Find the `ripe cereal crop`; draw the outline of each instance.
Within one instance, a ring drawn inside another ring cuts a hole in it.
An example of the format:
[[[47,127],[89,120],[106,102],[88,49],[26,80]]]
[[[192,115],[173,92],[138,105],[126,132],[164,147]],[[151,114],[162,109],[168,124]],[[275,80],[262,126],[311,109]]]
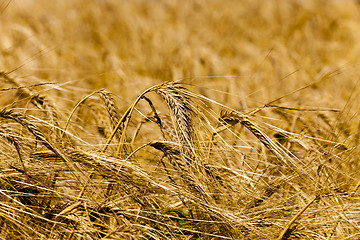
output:
[[[353,0],[222,0],[121,0],[75,1],[17,0],[1,0],[0,8],[0,239],[212,239],[360,239],[360,113],[359,109],[360,49],[360,2]]]

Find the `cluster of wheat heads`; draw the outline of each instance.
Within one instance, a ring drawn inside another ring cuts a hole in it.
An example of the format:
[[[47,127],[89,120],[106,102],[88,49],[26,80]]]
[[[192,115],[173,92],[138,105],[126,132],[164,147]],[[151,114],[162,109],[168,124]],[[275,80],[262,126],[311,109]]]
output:
[[[342,238],[355,239],[359,236],[359,202],[357,169],[360,165],[355,161],[357,136],[350,137],[336,118],[342,113],[334,111],[315,111],[276,107],[274,101],[247,113],[241,112],[192,91],[191,86],[177,82],[168,82],[154,86],[144,91],[126,110],[120,110],[111,93],[103,89],[94,92],[82,98],[66,116],[58,111],[50,99],[29,88],[22,88],[15,80],[3,72],[1,78],[16,86],[3,91],[19,91],[18,98],[12,105],[0,110],[1,168],[0,187],[1,191],[0,212],[1,238],[8,239],[334,239]],[[276,117],[283,120],[281,128],[270,120]],[[23,101],[28,103],[24,108],[16,106]]]

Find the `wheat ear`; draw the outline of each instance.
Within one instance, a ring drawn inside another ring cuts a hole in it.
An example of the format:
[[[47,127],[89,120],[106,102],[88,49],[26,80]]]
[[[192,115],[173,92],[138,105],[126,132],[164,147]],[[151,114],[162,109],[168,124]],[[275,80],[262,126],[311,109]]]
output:
[[[119,122],[120,118],[119,110],[115,103],[114,98],[113,100],[112,94],[104,89],[103,89],[98,92],[105,104],[106,109],[109,115],[110,120],[112,127],[113,131],[115,128],[117,123]],[[119,141],[121,137],[121,136],[119,133],[119,131],[118,130],[116,135],[118,139]]]
[[[160,87],[153,90],[158,94],[164,99],[168,106],[170,110],[173,123],[175,127],[176,133],[178,137],[179,142],[184,146],[183,151],[194,156],[196,155],[193,145],[194,145],[193,137],[194,131],[192,120],[194,114],[192,109],[190,99],[183,92],[187,90],[178,83],[170,82],[168,83],[163,83]]]
[[[24,127],[31,133],[34,135],[37,140],[38,140],[46,147],[54,153],[61,159],[65,162],[68,168],[75,171],[71,171],[71,172],[74,176],[83,186],[87,178],[80,169],[58,149],[47,139],[44,135],[27,117],[27,116],[20,113],[16,113],[11,110],[4,109],[0,109],[0,117],[7,119],[10,119],[18,123]],[[79,176],[74,173],[78,173],[81,175]]]
[[[24,97],[29,98],[29,101],[38,108],[43,110],[48,113],[51,119],[55,124],[57,126],[59,126],[58,121],[57,122],[58,117],[56,109],[52,103],[44,96],[41,96],[38,94],[33,93],[30,89],[21,86],[15,78],[10,77],[7,73],[1,72],[0,71],[0,76],[10,83],[14,84]],[[43,85],[45,84],[36,84],[32,86],[38,86]]]
[[[20,162],[22,166],[24,172],[25,171],[26,173],[26,170],[23,159],[21,151],[21,146],[19,142],[20,142],[19,138],[13,134],[11,130],[4,127],[0,126],[0,137],[4,138],[6,140],[15,147],[16,150],[18,154]]]

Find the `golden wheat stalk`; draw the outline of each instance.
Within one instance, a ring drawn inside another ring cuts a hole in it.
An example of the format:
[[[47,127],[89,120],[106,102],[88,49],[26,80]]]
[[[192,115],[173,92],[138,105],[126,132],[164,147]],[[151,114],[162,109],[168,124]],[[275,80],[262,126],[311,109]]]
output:
[[[104,153],[110,144],[113,138],[119,129],[121,130],[121,134],[119,146],[117,152],[121,152],[123,146],[123,142],[125,138],[125,132],[129,122],[131,118],[132,112],[133,112],[135,107],[138,103],[143,97],[146,94],[152,91],[158,87],[160,86],[158,85],[154,85],[156,86],[151,87],[146,90],[136,98],[136,99],[128,108],[119,120],[113,130],[104,147],[102,150]]]
[[[193,145],[193,134],[192,115],[191,104],[189,98],[182,94],[183,89],[180,85],[176,83],[171,82],[169,83],[165,83],[153,86],[141,93],[129,108],[125,112],[115,127],[111,135],[105,145],[102,151],[106,151],[107,148],[112,140],[118,129],[122,129],[121,139],[119,145],[117,152],[121,152],[123,147],[123,143],[125,138],[125,132],[131,118],[132,113],[135,107],[141,99],[144,99],[144,96],[150,92],[154,91],[162,97],[168,105],[172,114],[172,119],[177,133],[178,139],[184,147],[184,151],[190,152],[195,155],[195,151]]]
[[[165,83],[160,87],[153,90],[162,97],[168,105],[170,110],[173,123],[178,137],[178,141],[185,147],[183,149],[185,152],[193,154],[195,157],[196,153],[194,147],[193,148],[194,143],[193,138],[194,130],[192,120],[193,116],[193,112],[190,100],[187,96],[183,94],[184,88],[180,84],[171,82],[169,83]]]
[[[61,142],[67,130],[67,128],[69,124],[71,119],[75,112],[79,107],[82,104],[89,98],[95,94],[99,92],[100,91],[94,91],[83,98],[75,105],[70,114],[68,118],[62,131],[62,133],[60,137],[60,140]]]
[[[0,126],[0,137],[4,138],[6,140],[15,147],[16,150],[19,157],[20,162],[22,166],[22,171],[26,172],[26,170],[23,159],[22,154],[21,146],[20,142],[20,138],[13,133],[12,133],[11,129],[9,129],[5,127]]]
[[[11,110],[4,109],[0,109],[0,116],[1,118],[10,119],[18,123],[27,129],[30,133],[34,135],[37,140],[39,141],[46,147],[54,153],[67,164],[68,168],[72,170],[71,172],[74,176],[81,184],[85,184],[87,177],[69,158],[51,143],[39,129],[39,128],[34,125],[27,117],[27,116],[20,113],[16,113]]]
[[[291,227],[295,222],[296,220],[300,218],[301,215],[320,197],[316,196],[304,206],[291,220],[284,228],[281,232],[277,239],[278,240],[284,240],[288,238],[287,235],[289,235],[291,232]]]
[[[48,114],[53,122],[54,122],[56,126],[59,126],[58,120],[58,116],[56,108],[55,108],[53,103],[51,103],[47,97],[36,94],[27,87],[22,87],[18,80],[9,76],[7,73],[1,71],[0,76],[10,83],[14,84],[20,92],[21,94],[24,98],[28,98],[30,102],[38,108],[44,110],[44,112]],[[33,86],[39,86],[45,84],[37,84]]]
[[[110,120],[112,127],[113,131],[116,126],[117,123],[119,122],[120,118],[119,110],[115,103],[114,98],[113,100],[112,94],[104,89],[103,89],[98,92],[104,101],[106,109],[109,115]],[[120,131],[118,130],[116,135],[118,138],[119,141],[120,139],[120,134],[121,128]]]

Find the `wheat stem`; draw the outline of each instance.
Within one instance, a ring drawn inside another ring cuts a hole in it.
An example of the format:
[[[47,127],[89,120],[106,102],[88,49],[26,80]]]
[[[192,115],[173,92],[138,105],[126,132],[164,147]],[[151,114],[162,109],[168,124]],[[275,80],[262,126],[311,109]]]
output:
[[[62,133],[60,137],[60,140],[61,142],[66,131],[72,117],[75,112],[80,105],[90,97],[99,92],[100,91],[95,91],[86,96],[78,102],[72,110],[68,118],[62,131]]]
[[[316,196],[297,213],[285,227],[277,239],[278,240],[282,240],[286,239],[286,235],[288,235],[290,230],[290,228],[293,224],[301,215],[304,212],[310,207],[310,205],[318,199],[318,196]]]
[[[101,152],[105,152],[107,148],[111,142],[114,136],[120,127],[120,126],[124,124],[125,125],[122,127],[122,132],[119,145],[117,151],[117,153],[121,152],[122,148],[122,144],[125,137],[125,133],[126,129],[131,117],[133,111],[138,102],[143,98],[141,97],[159,87],[161,85],[156,85],[154,86],[149,88],[139,95],[135,101],[133,103],[125,112],[113,130],[104,147]],[[128,119],[127,123],[125,124],[123,123]]]

